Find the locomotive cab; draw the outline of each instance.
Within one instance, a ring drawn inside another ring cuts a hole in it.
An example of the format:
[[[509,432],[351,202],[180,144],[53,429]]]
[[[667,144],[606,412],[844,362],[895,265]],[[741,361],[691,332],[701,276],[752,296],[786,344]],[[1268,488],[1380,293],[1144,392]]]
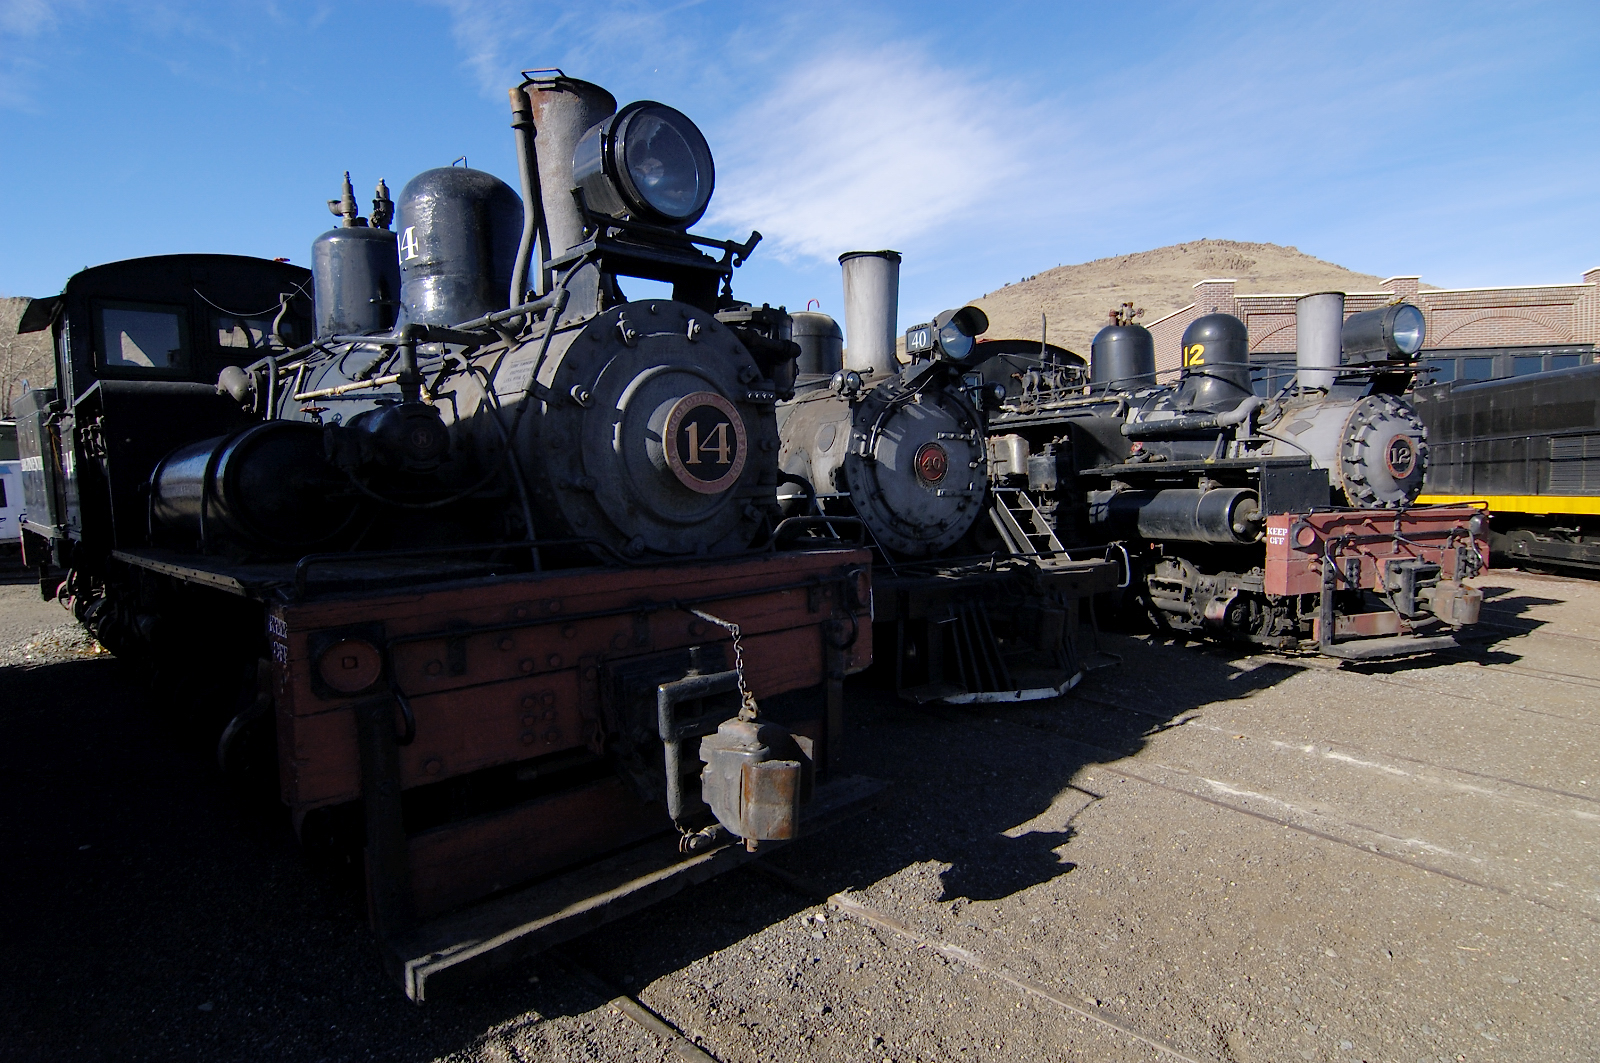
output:
[[[147,482],[162,457],[202,432],[227,432],[248,423],[251,416],[216,391],[220,373],[307,341],[311,337],[309,271],[286,263],[226,255],[170,255],[111,263],[74,274],[60,295],[31,301],[19,324],[19,332],[51,330],[56,356],[56,387],[29,393],[17,401],[25,463],[25,490],[29,498],[28,563],[72,565],[71,553],[80,546],[99,553],[149,543]]]

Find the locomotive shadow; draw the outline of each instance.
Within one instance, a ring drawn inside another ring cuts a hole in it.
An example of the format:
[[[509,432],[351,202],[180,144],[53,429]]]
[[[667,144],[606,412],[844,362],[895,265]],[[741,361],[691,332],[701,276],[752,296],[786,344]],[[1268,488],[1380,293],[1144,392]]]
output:
[[[1152,735],[1198,718],[1197,708],[1212,702],[1248,696],[1297,675],[1296,667],[1265,663],[1247,671],[1227,656],[1127,637],[1102,636],[1103,645],[1123,655],[1125,664],[1090,674],[1071,695],[1052,701],[1002,707],[915,709],[897,703],[892,693],[859,676],[847,690],[851,720],[845,769],[891,782],[877,809],[764,858],[812,887],[810,897],[792,892],[751,871],[724,876],[632,917],[595,931],[568,946],[572,956],[628,989],[674,973],[815,905],[820,896],[848,889],[865,891],[867,902],[890,907],[931,902],[954,913],[964,902],[1001,900],[1075,871],[1071,845],[1081,829],[1076,820],[1102,796],[1073,782],[1082,768],[1136,756]]]
[[[0,1004],[14,1019],[6,1044],[11,1058],[63,1059],[87,1043],[129,1056],[250,1060],[371,1057],[408,1061],[470,1051],[510,1032],[538,1041],[606,1003],[548,955],[512,967],[466,993],[418,1009],[382,974],[360,899],[340,874],[307,865],[284,821],[239,804],[203,754],[179,743],[131,669],[111,658],[0,670],[0,767],[8,859],[0,878],[10,901],[0,922],[5,964],[16,976],[0,980]],[[1104,643],[1127,657],[1125,665],[1091,674],[1072,696],[1028,706],[930,712],[901,706],[889,691],[852,680],[844,771],[884,778],[893,784],[878,808],[765,858],[831,892],[848,888],[916,894],[916,901],[996,900],[1072,872],[1073,816],[1096,798],[1072,783],[1082,767],[1136,755],[1153,732],[1186,723],[1203,703],[1259,691],[1296,671],[1268,665],[1247,673],[1218,656],[1109,635]],[[746,870],[722,876],[567,944],[562,951],[623,989],[635,990],[776,927],[764,940],[796,938],[784,924],[816,902]]]
[[[1520,588],[1503,586],[1483,586],[1484,602],[1480,623],[1457,633],[1458,648],[1444,653],[1396,660],[1346,664],[1345,669],[1359,674],[1387,675],[1445,667],[1467,660],[1483,665],[1512,664],[1521,661],[1524,655],[1505,645],[1512,640],[1535,633],[1548,622],[1527,614],[1536,607],[1565,604],[1563,599],[1533,596],[1522,592]]]

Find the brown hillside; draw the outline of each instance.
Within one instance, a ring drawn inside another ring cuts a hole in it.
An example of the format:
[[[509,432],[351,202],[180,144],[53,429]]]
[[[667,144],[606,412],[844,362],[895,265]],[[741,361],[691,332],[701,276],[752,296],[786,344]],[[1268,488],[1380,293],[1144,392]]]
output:
[[[0,418],[10,418],[11,403],[22,391],[21,382],[26,379],[33,387],[49,387],[54,385],[51,355],[51,340],[49,331],[18,336],[16,328],[29,300],[15,297],[0,297]]]
[[[1207,278],[1234,278],[1237,293],[1299,293],[1323,290],[1376,291],[1382,278],[1356,272],[1305,254],[1293,247],[1221,240],[1202,240],[1048,270],[973,300],[990,318],[989,338],[1038,338],[1041,311],[1049,317],[1049,340],[1087,356],[1092,336],[1108,322],[1108,310],[1128,300],[1146,311],[1139,323],[1148,324],[1191,303],[1194,283]]]

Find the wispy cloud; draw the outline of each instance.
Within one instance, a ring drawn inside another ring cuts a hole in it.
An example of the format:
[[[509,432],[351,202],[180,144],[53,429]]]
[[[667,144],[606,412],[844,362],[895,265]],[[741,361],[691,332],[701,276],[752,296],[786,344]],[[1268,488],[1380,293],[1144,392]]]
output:
[[[778,254],[825,259],[854,248],[901,247],[992,203],[1002,189],[1026,175],[1029,134],[1021,106],[1000,87],[971,73],[940,66],[918,50],[899,47],[869,51],[820,49],[816,58],[789,69],[766,93],[732,116],[724,142],[712,225],[761,228]]]
[[[58,5],[46,0],[0,0],[0,109],[29,110],[33,107],[33,77],[43,66],[42,59],[33,53],[37,40],[56,28]]]
[[[677,31],[674,16],[699,4],[693,0],[664,7],[638,0],[585,3],[564,8],[531,4],[523,0],[427,0],[431,5],[444,9],[450,16],[452,37],[485,95],[498,95],[514,82],[519,70],[534,66],[559,66],[571,69],[578,77],[611,67],[648,62],[687,67],[699,45]]]

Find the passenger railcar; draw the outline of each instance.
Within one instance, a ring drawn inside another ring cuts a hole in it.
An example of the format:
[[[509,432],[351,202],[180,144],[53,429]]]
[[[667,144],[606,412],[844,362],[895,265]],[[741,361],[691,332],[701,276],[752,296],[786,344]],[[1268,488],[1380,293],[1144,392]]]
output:
[[[792,389],[795,353],[785,312],[734,301],[731,274],[756,246],[690,234],[713,192],[713,159],[703,137],[684,114],[648,100],[622,107],[600,87],[543,71],[510,91],[523,194],[480,171],[448,167],[420,174],[394,199],[380,183],[369,218],[359,216],[350,185],[330,206],[343,222],[314,243],[312,269],[231,256],[172,255],[88,269],[27,311],[24,327],[52,329],[60,356],[56,387],[19,401],[29,506],[24,558],[108,648],[148,666],[163,704],[186,707],[193,730],[214,736],[221,765],[247,773],[263,761],[306,844],[360,852],[372,919],[389,968],[414,999],[648,903],[870,801],[877,784],[839,775],[844,677],[871,663],[870,554],[829,538],[793,538],[779,508],[775,403]],[[670,283],[672,297],[628,300],[629,277]]]
[[[11,420],[0,420],[0,552],[14,554],[20,549],[22,519],[25,515],[16,425]]]
[[[1492,513],[1489,540],[1492,552],[1505,560],[1600,572],[1600,365],[1590,365],[1479,383],[1454,382],[1417,388],[1412,399],[1428,430],[1432,458],[1420,502],[1439,504],[1485,504]]]

